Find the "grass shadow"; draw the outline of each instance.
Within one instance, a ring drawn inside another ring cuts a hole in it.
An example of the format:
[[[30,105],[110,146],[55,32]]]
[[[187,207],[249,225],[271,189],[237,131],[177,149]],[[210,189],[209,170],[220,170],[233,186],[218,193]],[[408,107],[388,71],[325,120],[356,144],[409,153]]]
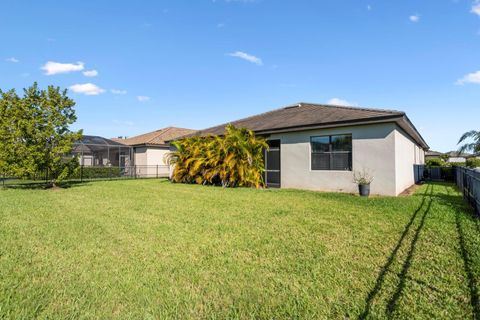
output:
[[[52,183],[40,182],[26,182],[28,183],[23,183],[7,184],[2,186],[3,189],[26,190],[45,190],[54,189],[51,184]],[[57,188],[60,189],[66,189],[77,186],[89,184],[91,181],[68,181],[60,183],[59,183]]]
[[[120,181],[129,180],[140,180],[138,179],[146,180],[150,180],[169,181],[165,178],[110,178],[97,178],[99,179],[79,180],[70,180],[64,181],[58,184],[58,189],[67,189],[73,187],[87,185],[93,182]],[[10,182],[2,185],[0,181],[0,188],[7,189],[34,190],[43,190],[52,189],[51,184],[46,182],[33,181],[14,183]]]
[[[372,304],[375,298],[380,291],[383,285],[386,276],[390,270],[390,268],[395,260],[399,250],[403,244],[404,241],[418,215],[424,207],[428,197],[433,194],[433,185],[428,185],[427,189],[423,195],[422,200],[419,206],[415,211],[406,225],[396,245],[392,251],[387,261],[381,270],[376,280],[375,285],[369,293],[365,302],[365,309],[359,317],[359,319],[366,319],[370,313]],[[408,268],[404,267],[405,271],[403,277],[405,278]],[[404,282],[402,288],[403,289],[397,290],[400,295],[403,290]],[[426,214],[425,212],[422,218],[424,221]],[[417,233],[419,233],[421,229],[417,228]],[[429,207],[432,201],[430,198]],[[409,267],[410,263],[405,266]],[[428,213],[428,210],[424,211]]]
[[[406,285],[407,275],[412,263],[413,259],[416,249],[416,245],[418,241],[421,232],[425,224],[426,217],[430,211],[432,204],[433,200],[434,199],[430,198],[426,209],[421,218],[420,223],[415,231],[414,237],[410,245],[406,260],[405,260],[400,273],[399,276],[400,281],[395,292],[392,296],[390,300],[387,305],[387,312],[390,317],[395,310],[398,302],[402,295]]]

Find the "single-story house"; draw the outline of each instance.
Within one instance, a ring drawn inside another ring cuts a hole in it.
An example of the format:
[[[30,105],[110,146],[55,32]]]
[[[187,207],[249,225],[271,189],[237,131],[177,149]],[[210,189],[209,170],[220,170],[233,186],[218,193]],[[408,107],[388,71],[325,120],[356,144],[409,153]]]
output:
[[[446,162],[449,163],[465,163],[467,159],[471,156],[471,154],[461,153],[457,151],[450,151],[445,154]]]
[[[133,165],[132,160],[133,157],[132,148],[116,141],[98,136],[88,135],[83,135],[81,139],[73,144],[72,154],[78,156],[80,165],[88,167],[95,166],[119,167],[121,168]]]
[[[132,147],[133,151],[133,161],[138,176],[168,176],[169,171],[169,167],[165,160],[165,155],[170,151],[170,145],[167,141],[173,140],[179,137],[195,132],[195,130],[175,127],[168,127],[162,129],[132,137],[119,139],[115,139],[115,141],[123,144]]]
[[[452,151],[445,153],[430,150],[428,151],[427,151],[425,155],[426,161],[430,159],[442,159],[446,161],[444,162],[451,163],[465,163],[468,158],[472,157],[472,155],[470,154],[465,153],[461,153],[457,151]]]
[[[425,161],[427,161],[431,159],[442,159],[442,158],[444,155],[444,153],[432,150],[427,150],[425,154]]]
[[[248,128],[258,135],[267,137],[270,148],[265,157],[266,167],[265,179],[267,186],[341,192],[357,192],[357,186],[354,182],[354,172],[366,171],[372,175],[374,179],[371,185],[371,192],[375,194],[396,196],[414,184],[414,164],[425,164],[425,151],[430,148],[404,112],[398,111],[329,105],[306,103],[299,103],[231,122],[236,127]],[[226,123],[214,127],[198,131],[192,135],[223,135]]]

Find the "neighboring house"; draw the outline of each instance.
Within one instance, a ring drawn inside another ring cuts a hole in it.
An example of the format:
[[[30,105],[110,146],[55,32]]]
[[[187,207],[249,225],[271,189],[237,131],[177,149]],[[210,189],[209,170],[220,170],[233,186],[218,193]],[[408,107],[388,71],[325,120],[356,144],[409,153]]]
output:
[[[193,133],[195,130],[183,128],[171,127],[162,129],[136,136],[124,139],[115,139],[115,141],[133,147],[133,155],[135,167],[136,167],[137,175],[142,176],[155,176],[159,175],[164,176],[168,175],[169,169],[168,165],[165,161],[165,156],[169,151],[170,145],[166,141],[173,140],[181,136]]]
[[[442,159],[444,154],[444,153],[436,151],[431,150],[427,150],[425,154],[425,161],[427,161],[431,159]]]
[[[425,156],[426,162],[430,159],[443,159],[445,162],[450,163],[465,163],[467,159],[473,156],[474,155],[463,153],[461,153],[457,151],[452,151],[445,153],[443,153],[435,151],[430,151],[430,150],[426,152]]]
[[[472,156],[471,154],[461,153],[457,151],[451,151],[444,154],[444,158],[445,158],[447,163],[465,163],[468,157]]]
[[[72,154],[78,156],[79,161],[81,166],[96,166],[123,167],[127,167],[132,165],[132,159],[133,157],[132,148],[116,141],[98,136],[83,135],[81,139],[73,144]]]
[[[396,196],[414,184],[414,164],[424,164],[426,150],[430,148],[404,112],[385,110],[302,103],[301,103],[231,122],[236,127],[247,128],[267,138],[270,148],[266,155],[266,184],[270,187],[294,188],[326,191],[357,192],[357,185],[353,182],[354,171],[367,171],[375,177],[370,187],[373,194],[389,195]],[[223,135],[226,123],[218,126],[199,131],[192,135],[205,135],[210,134]]]

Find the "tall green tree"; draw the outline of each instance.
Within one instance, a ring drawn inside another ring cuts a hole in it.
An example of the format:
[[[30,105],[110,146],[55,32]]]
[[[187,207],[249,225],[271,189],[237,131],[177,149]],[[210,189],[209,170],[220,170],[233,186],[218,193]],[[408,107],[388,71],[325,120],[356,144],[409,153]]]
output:
[[[459,152],[468,152],[479,153],[480,151],[480,131],[472,130],[463,134],[458,143],[458,144],[462,144],[459,150]]]
[[[45,173],[53,186],[70,174],[78,164],[77,160],[70,155],[74,142],[80,139],[83,131],[71,131],[69,126],[77,120],[74,109],[75,102],[67,96],[67,90],[62,90],[58,87],[50,86],[45,90],[39,89],[36,82],[30,87],[25,89],[22,97],[18,96],[14,89],[3,93],[0,89],[0,171],[5,174],[23,177],[30,177]]]

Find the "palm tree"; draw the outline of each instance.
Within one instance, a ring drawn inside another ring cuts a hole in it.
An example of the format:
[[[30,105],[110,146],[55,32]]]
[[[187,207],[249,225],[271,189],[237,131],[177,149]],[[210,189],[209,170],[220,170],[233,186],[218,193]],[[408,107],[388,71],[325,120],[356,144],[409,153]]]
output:
[[[460,139],[458,143],[458,144],[465,143],[460,147],[459,152],[461,153],[469,151],[476,153],[480,152],[480,131],[471,130],[471,131],[464,133]],[[474,142],[467,143],[465,142],[469,140]]]
[[[212,136],[187,138],[173,143],[176,148],[174,152],[168,154],[167,159],[168,163],[175,166],[172,177],[173,182],[219,185],[225,187],[248,186],[259,188],[264,186],[263,175],[264,169],[263,152],[268,146],[264,138],[256,137],[252,131],[245,129],[238,129],[231,125],[227,125],[224,136]]]

